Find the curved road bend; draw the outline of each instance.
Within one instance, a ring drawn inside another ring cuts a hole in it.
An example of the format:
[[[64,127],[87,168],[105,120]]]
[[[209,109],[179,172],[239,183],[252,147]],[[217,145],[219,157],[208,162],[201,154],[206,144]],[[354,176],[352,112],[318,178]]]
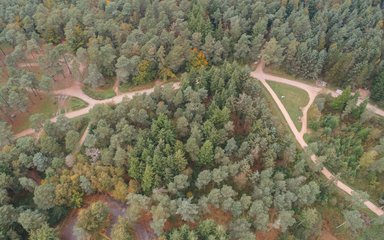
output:
[[[267,83],[266,80],[270,80],[287,84],[303,89],[309,94],[310,98],[308,105],[303,108],[303,122],[307,117],[307,111],[310,106],[313,102],[315,97],[322,89],[303,83],[297,81],[289,80],[284,78],[278,77],[264,73],[263,68],[263,63],[260,63],[255,71],[251,72],[251,76],[259,80],[271,95],[274,100],[278,106],[300,146],[304,149],[308,146],[303,137],[303,136],[307,129],[307,125],[303,123],[302,131],[299,132],[295,126],[289,114],[280,100],[280,99],[272,89]],[[327,168],[323,167],[320,172],[329,180],[334,180],[335,185],[340,189],[350,195],[355,191],[339,180],[335,180],[336,178]],[[384,215],[384,211],[373,203],[365,199],[364,205],[377,215],[380,216]],[[384,116],[384,112],[382,110],[370,105],[369,109],[374,111],[378,115]],[[311,154],[311,160],[317,165],[317,156]]]

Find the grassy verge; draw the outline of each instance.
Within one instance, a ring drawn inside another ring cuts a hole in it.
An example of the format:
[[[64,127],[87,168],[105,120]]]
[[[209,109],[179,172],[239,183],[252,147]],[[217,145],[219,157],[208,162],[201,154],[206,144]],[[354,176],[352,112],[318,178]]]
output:
[[[271,66],[264,68],[264,72],[272,75],[284,78],[291,80],[303,82],[303,83],[315,85],[316,81],[315,80],[305,79],[300,77],[293,74],[288,73],[282,69],[277,67]]]
[[[301,108],[307,105],[309,98],[308,94],[304,90],[285,84],[268,81],[268,83],[280,99],[288,112],[294,123],[297,129],[300,131],[302,125],[300,119],[302,115]]]
[[[84,93],[90,97],[97,100],[102,100],[110,98],[115,96],[115,93],[113,89],[113,83],[109,83],[104,86],[100,88],[94,89],[88,86],[85,86],[83,89]]]
[[[288,133],[293,142],[296,143],[297,147],[300,148],[300,146],[295,139],[295,138],[286,121],[283,115],[275,102],[272,97],[262,84],[260,84],[263,94],[266,99],[274,119],[273,119],[277,127],[281,133],[286,134]]]
[[[119,88],[119,92],[122,93],[130,92],[135,91],[137,91],[145,89],[154,87],[156,85],[155,81],[153,81],[148,83],[140,85],[134,85],[123,83],[125,84],[120,84]]]
[[[155,80],[157,81],[152,81],[144,84],[136,85],[128,84],[126,83],[120,84],[119,88],[119,92],[122,93],[130,92],[134,91],[138,91],[146,89],[155,87],[156,86],[162,85],[168,83],[175,82],[177,81],[167,80],[168,81],[162,80]]]
[[[71,97],[69,100],[68,105],[69,111],[73,111],[81,109],[87,107],[88,105],[87,103],[80,99],[75,97]]]

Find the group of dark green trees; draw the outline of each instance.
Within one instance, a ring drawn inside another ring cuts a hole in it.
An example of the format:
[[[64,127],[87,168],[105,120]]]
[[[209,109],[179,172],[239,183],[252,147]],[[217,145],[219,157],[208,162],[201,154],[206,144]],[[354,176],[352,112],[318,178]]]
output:
[[[149,82],[157,78],[164,79],[174,78],[180,73],[193,68],[208,65],[219,65],[225,60],[235,60],[241,63],[251,63],[263,56],[266,63],[281,68],[302,78],[315,79],[322,77],[327,81],[338,86],[366,87],[371,89],[371,99],[382,105],[384,97],[383,58],[383,17],[379,0],[362,0],[337,2],[329,0],[312,0],[224,1],[215,0],[209,1],[188,0],[176,1],[122,0],[118,1],[70,0],[66,1],[52,0],[18,0],[1,2],[0,22],[1,72],[4,78],[8,79],[7,84],[0,89],[0,107],[2,119],[11,122],[14,113],[26,111],[33,95],[39,95],[39,90],[48,91],[52,88],[54,76],[60,75],[79,80],[92,87],[101,87],[114,77],[122,84],[135,85]],[[27,63],[31,58],[38,63],[42,74],[35,74]],[[10,46],[13,51],[9,52],[3,50],[4,46]],[[26,64],[23,71],[19,71],[19,63]]]
[[[295,145],[275,123],[261,88],[243,65],[258,60],[262,55],[266,64],[277,66],[302,77],[315,79],[322,77],[333,84],[371,87],[373,100],[383,101],[382,54],[382,11],[378,0],[335,1],[327,0],[205,1],[113,0],[5,0],[0,2],[0,46],[9,45],[14,49],[7,55],[1,48],[3,76],[9,79],[0,92],[0,108],[4,117],[14,110],[26,111],[28,93],[39,95],[42,90],[51,90],[55,76],[68,74],[92,87],[103,86],[110,77],[131,85],[145,83],[155,79],[181,78],[181,88],[176,90],[169,86],[155,89],[152,94],[135,97],[116,106],[97,105],[86,119],[70,120],[60,116],[56,123],[37,121],[36,129],[45,131],[39,140],[27,137],[15,140],[8,126],[0,121],[0,239],[58,239],[54,228],[70,209],[83,207],[84,196],[100,193],[107,194],[129,206],[129,211],[111,228],[112,239],[129,239],[135,226],[143,215],[150,214],[150,226],[156,236],[168,239],[254,239],[256,231],[279,229],[284,237],[303,239],[319,236],[322,226],[322,216],[317,207],[320,203],[327,204],[330,196],[324,183],[315,181],[306,164],[307,155],[297,151]],[[353,173],[358,169],[357,161],[361,161],[373,171],[380,168],[371,164],[381,155],[382,143],[373,149],[378,153],[365,153],[360,145],[368,138],[367,130],[357,123],[334,134],[342,120],[353,122],[362,120],[364,108],[356,107],[357,99],[347,93],[327,104],[326,116],[313,122],[311,126],[320,130],[326,144],[334,146],[336,153],[320,145],[316,151],[323,156],[336,156],[338,160],[332,166]],[[81,212],[74,231],[78,237],[98,237],[109,224],[109,210],[104,204],[97,202]],[[344,213],[348,226],[357,233],[367,224],[359,212],[348,207]],[[37,59],[43,75],[33,74],[27,69],[20,72],[18,64],[30,59],[29,55]],[[89,132],[82,149],[78,152],[80,133],[88,122]]]
[[[123,82],[134,84],[150,81],[156,77],[167,78],[199,64],[220,64],[225,59],[233,59],[243,63],[253,62],[263,55],[267,64],[274,64],[301,77],[316,79],[323,76],[328,81],[341,86],[345,85],[372,87],[374,100],[383,100],[381,80],[372,80],[383,71],[383,40],[382,12],[379,0],[336,1],[326,0],[305,0],[227,1],[213,0],[209,1],[189,0],[174,1],[126,0],[109,1],[103,0],[68,0],[64,1],[54,0],[19,0],[15,1],[7,0],[1,2],[0,25],[0,38],[2,43],[7,43],[18,49],[26,49],[30,52],[34,52],[42,42],[66,45],[56,52],[65,59],[65,55],[69,53],[75,56],[88,66],[88,77],[82,76],[84,81],[93,86],[99,86],[106,82],[102,79],[115,76]]]
[[[300,238],[319,235],[321,231],[322,216],[314,204],[327,202],[328,194],[325,184],[316,182],[305,164],[305,155],[300,154],[284,132],[276,128],[261,89],[256,80],[251,78],[247,70],[236,64],[226,63],[220,67],[196,69],[182,76],[182,89],[176,90],[169,85],[156,89],[152,94],[139,96],[115,106],[100,105],[91,110],[89,118],[90,130],[80,153],[73,155],[79,136],[75,133],[84,127],[84,120],[71,121],[62,117],[55,123],[44,124],[45,134],[36,142],[30,137],[21,138],[5,147],[0,155],[2,187],[1,194],[0,221],[3,237],[31,236],[56,233],[52,228],[67,213],[67,209],[81,207],[84,196],[96,193],[108,193],[116,199],[128,204],[128,211],[114,226],[111,233],[114,239],[127,239],[143,214],[151,214],[150,224],[155,236],[162,236],[168,239],[194,239],[200,236],[224,239],[254,239],[255,231],[265,231],[271,228],[280,229],[286,237],[290,235]],[[96,203],[81,212],[74,233],[80,237],[97,237],[108,224],[108,207],[101,203]],[[346,211],[357,221],[363,221],[359,211]],[[352,229],[359,231],[366,223],[362,222],[361,226]],[[39,176],[45,180],[41,181],[35,175]],[[19,199],[29,199],[26,203]]]
[[[305,229],[303,234],[312,235],[314,224],[320,224],[320,215],[312,206],[320,192],[320,186],[303,175],[303,163],[292,142],[285,137],[275,128],[269,111],[256,80],[249,77],[249,73],[237,64],[225,64],[219,68],[194,70],[183,77],[182,88],[176,91],[170,86],[158,88],[150,95],[139,96],[113,107],[102,105],[95,107],[90,114],[90,132],[84,143],[85,147],[80,154],[72,155],[74,143],[80,138],[74,132],[82,128],[83,120],[73,121],[60,117],[57,123],[44,124],[45,135],[36,142],[30,137],[20,138],[14,143],[4,148],[1,154],[2,201],[0,222],[3,236],[34,234],[38,231],[53,231],[44,224],[54,225],[66,212],[67,208],[81,207],[83,196],[95,193],[109,193],[118,200],[125,201],[128,197],[129,213],[116,226],[114,232],[131,230],[126,225],[133,226],[143,212],[150,212],[152,217],[151,227],[157,236],[165,235],[164,225],[167,220],[170,224],[199,222],[208,216],[221,212],[232,215],[226,226],[214,234],[223,234],[229,239],[242,239],[254,237],[254,230],[267,230],[270,222],[284,232],[296,222],[307,221],[301,216],[314,212],[318,220],[309,226],[301,224]],[[83,233],[92,236],[99,233],[93,224],[98,216],[103,216],[103,206],[96,207],[90,218],[79,219],[77,234]],[[298,159],[299,163],[294,170],[276,168],[277,163],[288,166]],[[169,239],[177,239],[188,227],[169,233]],[[43,178],[43,183],[29,174],[35,171]],[[21,203],[20,198],[30,198],[31,202]],[[269,208],[275,209],[276,215],[270,215]],[[215,225],[208,228],[216,229]]]
[[[321,163],[328,167],[340,177],[353,185],[359,182],[365,187],[360,187],[369,192],[381,206],[384,202],[384,193],[381,182],[384,180],[382,174],[384,171],[384,139],[382,133],[384,126],[384,121],[382,117],[377,116],[366,110],[367,100],[358,105],[358,94],[353,95],[350,88],[346,88],[341,95],[335,98],[320,95],[316,100],[310,111],[309,126],[315,131],[309,139],[312,151],[318,156]]]

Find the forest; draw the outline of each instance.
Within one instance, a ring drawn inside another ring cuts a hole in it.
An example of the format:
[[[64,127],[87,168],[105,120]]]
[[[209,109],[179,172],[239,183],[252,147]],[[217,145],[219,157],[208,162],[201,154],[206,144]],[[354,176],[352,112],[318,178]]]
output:
[[[365,208],[360,199],[368,199],[384,207],[384,119],[366,110],[368,102],[384,107],[384,31],[383,2],[379,0],[146,0],[1,0],[0,8],[0,239],[24,239],[41,240],[64,239],[187,239],[326,239],[330,235],[335,239],[379,239],[383,234],[384,216],[376,216]],[[309,133],[304,136],[310,146],[304,150],[299,147],[270,97],[258,80],[249,76],[256,62],[264,62],[267,69],[297,78],[307,83],[323,79],[330,87],[344,89],[336,99],[324,93],[317,96],[308,113]],[[320,175],[319,170],[324,166],[358,190],[351,196],[346,196]],[[118,104],[93,104],[137,89],[144,90],[151,87],[154,91],[122,99]],[[364,88],[371,96],[358,105],[358,88]],[[88,107],[90,112],[74,117],[67,117],[67,113]],[[319,164],[314,166],[310,159],[311,153],[318,156]],[[31,130],[32,134],[18,136],[22,130]]]

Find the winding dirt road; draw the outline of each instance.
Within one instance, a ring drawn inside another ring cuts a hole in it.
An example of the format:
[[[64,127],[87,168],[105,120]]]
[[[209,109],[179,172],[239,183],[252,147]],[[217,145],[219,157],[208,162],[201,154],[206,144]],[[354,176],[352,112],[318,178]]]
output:
[[[73,118],[81,116],[87,114],[95,105],[100,104],[117,104],[123,101],[123,99],[132,99],[135,95],[149,94],[153,92],[155,88],[151,88],[137,91],[129,92],[108,99],[102,100],[96,100],[90,97],[83,92],[82,89],[81,83],[75,83],[72,87],[60,90],[54,91],[54,95],[64,95],[69,96],[76,97],[88,103],[88,106],[79,110],[74,111],[65,113],[64,116],[68,118]],[[15,137],[18,138],[25,136],[34,134],[36,132],[30,128],[16,134],[15,133]],[[178,83],[174,83],[172,88],[178,89],[181,85]],[[53,122],[56,122],[57,117],[49,119]]]
[[[283,78],[267,74],[263,71],[264,65],[262,61],[257,67],[255,71],[251,72],[251,76],[259,80],[271,95],[274,100],[278,106],[300,146],[304,149],[308,146],[303,137],[307,129],[307,113],[309,108],[313,102],[315,98],[323,89],[309,85],[304,83]],[[302,121],[302,128],[300,132],[298,131],[289,114],[277,95],[267,83],[266,80],[270,80],[294,86],[304,90],[307,92],[310,98],[309,103],[302,109],[303,113]],[[343,191],[350,195],[355,191],[335,177],[327,168],[323,167],[321,170],[321,172],[328,180],[333,181],[336,186]],[[377,215],[380,216],[384,215],[384,211],[373,203],[367,200],[362,200],[365,206],[369,208],[373,212]],[[367,108],[379,115],[384,116],[384,111],[373,106],[369,104]],[[317,166],[317,156],[311,154],[311,159]],[[324,91],[329,92],[334,96],[338,95],[330,90],[326,90]]]

